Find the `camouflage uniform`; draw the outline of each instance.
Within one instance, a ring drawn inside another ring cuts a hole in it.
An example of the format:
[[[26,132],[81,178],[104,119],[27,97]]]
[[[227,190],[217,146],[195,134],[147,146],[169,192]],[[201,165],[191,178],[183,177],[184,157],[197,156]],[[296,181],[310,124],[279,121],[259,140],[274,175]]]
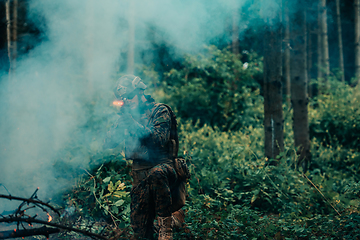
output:
[[[169,147],[171,124],[171,118],[169,110],[164,105],[151,102],[146,102],[146,107],[135,123],[128,126],[122,122],[126,122],[125,117],[121,117],[108,134],[108,137],[105,143],[109,147],[113,147],[117,145],[116,140],[125,138],[125,143],[126,149],[125,153],[127,158],[133,160],[132,172],[133,182],[133,186],[131,192],[131,225],[134,231],[135,240],[144,238],[153,239],[154,230],[153,224],[156,215],[163,217],[167,217],[171,216],[170,206],[172,205],[171,186],[177,181],[177,174],[173,166],[173,160],[169,158]]]
[[[136,238],[145,238],[152,239],[154,231],[153,228],[153,224],[156,214],[165,217],[171,216],[170,207],[172,203],[170,186],[176,181],[177,175],[173,167],[168,164],[159,164],[146,172],[147,176],[138,184],[134,186],[131,191],[131,224]]]

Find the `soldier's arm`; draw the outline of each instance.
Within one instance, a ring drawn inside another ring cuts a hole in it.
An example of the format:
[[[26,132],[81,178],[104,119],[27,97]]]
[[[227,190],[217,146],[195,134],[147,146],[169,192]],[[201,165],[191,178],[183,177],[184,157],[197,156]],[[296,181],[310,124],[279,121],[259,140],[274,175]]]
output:
[[[122,118],[120,117],[111,127],[109,131],[108,131],[104,140],[103,149],[111,149],[117,147],[125,138],[126,121]]]
[[[168,109],[164,106],[160,106],[156,111],[154,115],[147,126],[142,125],[138,122],[132,118],[132,124],[130,124],[128,130],[130,135],[138,137],[141,141],[145,141],[149,144],[153,144],[157,146],[164,146],[168,142],[170,138],[171,122],[171,117]]]
[[[146,130],[145,140],[150,142],[155,145],[164,147],[167,142],[168,142],[170,138],[171,122],[171,117],[168,109],[164,106],[160,106],[157,110],[154,116],[149,123],[149,125],[145,128]]]

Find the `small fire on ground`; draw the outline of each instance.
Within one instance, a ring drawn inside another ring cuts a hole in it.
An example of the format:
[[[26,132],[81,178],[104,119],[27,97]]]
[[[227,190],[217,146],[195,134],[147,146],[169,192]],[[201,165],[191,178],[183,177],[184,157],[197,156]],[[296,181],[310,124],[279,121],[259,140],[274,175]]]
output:
[[[51,222],[53,218],[51,216],[48,212],[47,214],[48,218],[48,222]]]

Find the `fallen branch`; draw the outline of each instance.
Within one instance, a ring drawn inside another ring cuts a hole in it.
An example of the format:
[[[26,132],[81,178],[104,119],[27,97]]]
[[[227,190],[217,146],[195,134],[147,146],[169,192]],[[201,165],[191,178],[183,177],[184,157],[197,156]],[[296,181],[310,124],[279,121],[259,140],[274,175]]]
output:
[[[0,232],[0,239],[5,239],[14,238],[31,236],[38,235],[42,235],[48,238],[50,234],[52,234],[60,232],[60,229],[58,228],[49,228],[45,226],[44,226],[40,228],[29,229],[23,230],[16,230],[4,231]]]
[[[23,201],[26,203],[32,203],[38,205],[43,205],[47,207],[56,213],[60,216],[60,215],[59,211],[47,203],[43,202],[42,201],[30,198],[15,197],[15,196],[8,195],[4,195],[0,194],[0,198],[5,198],[10,200],[14,200]]]
[[[43,224],[49,226],[55,227],[57,228],[66,230],[80,233],[87,236],[94,238],[107,240],[109,239],[105,237],[98,234],[97,234],[87,231],[66,226],[54,223],[36,219],[32,218],[14,217],[2,217],[4,218],[0,218],[0,223],[3,222],[11,223],[14,222],[25,222],[31,225],[33,224],[31,223],[36,223]],[[29,231],[27,230],[21,230],[24,231]]]
[[[60,232],[60,228],[61,229],[82,234],[90,237],[96,239],[102,239],[107,240],[107,238],[99,234],[93,233],[90,231],[91,227],[87,226],[86,230],[79,229],[64,225],[50,222],[52,218],[47,210],[50,209],[56,213],[60,216],[60,212],[52,206],[47,203],[38,200],[37,195],[39,188],[37,188],[30,198],[15,197],[10,195],[1,195],[0,193],[0,198],[5,198],[5,199],[22,201],[17,210],[11,213],[6,216],[0,214],[0,223],[13,223],[18,226],[12,231],[8,231],[0,232],[0,239],[20,237],[30,236],[37,235],[44,235],[48,236],[49,234],[54,233]],[[36,207],[40,209],[47,213],[48,217],[48,221],[36,219],[38,215],[32,216],[26,215],[25,212],[30,208],[34,208]],[[40,228],[28,228],[23,225],[26,223],[30,226],[34,223],[39,224],[43,224],[44,226]],[[47,226],[56,227],[54,228],[48,228]]]
[[[311,184],[322,196],[331,207],[336,211],[339,216],[341,216],[341,214],[339,212],[330,202],[324,195],[311,180],[304,174],[302,174]]]

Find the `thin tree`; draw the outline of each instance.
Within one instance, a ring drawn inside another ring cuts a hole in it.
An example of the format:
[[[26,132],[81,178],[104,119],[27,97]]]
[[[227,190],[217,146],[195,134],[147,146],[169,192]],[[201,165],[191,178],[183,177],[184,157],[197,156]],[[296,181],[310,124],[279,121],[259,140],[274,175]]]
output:
[[[241,11],[236,7],[235,7],[232,13],[232,29],[231,33],[232,37],[231,46],[231,50],[233,54],[234,58],[234,62],[235,61],[240,58],[239,53],[239,25],[240,15],[239,11]],[[235,68],[234,69],[235,82],[239,80],[239,70]]]
[[[264,88],[264,114],[265,142],[265,155],[270,159],[274,159],[284,150],[283,137],[283,120],[282,97],[282,30],[280,13],[280,9],[275,12],[272,18],[267,20],[267,25],[264,37]]]
[[[342,34],[341,20],[340,9],[340,0],[336,0],[336,8],[337,24],[338,40],[339,58],[339,66],[341,73],[341,81],[345,81],[344,61],[343,51]]]
[[[134,0],[129,0],[129,10],[128,23],[129,31],[128,38],[129,42],[128,45],[127,64],[127,72],[131,74],[135,73],[134,72],[134,62],[135,42],[135,9]]]
[[[292,45],[291,56],[291,99],[293,110],[293,126],[295,146],[298,150],[299,159],[296,163],[297,166],[301,165],[304,172],[306,172],[311,161],[308,116],[308,111],[307,76],[307,56],[306,48],[307,42],[306,19],[306,1],[296,0],[294,6],[294,12],[291,16],[290,21]]]
[[[326,0],[321,0],[321,17],[322,45],[322,53],[323,57],[322,58],[323,62],[324,80],[326,82],[330,73],[329,54],[328,40],[327,21],[327,13]]]
[[[322,22],[321,18],[322,18],[321,4],[320,0],[319,0],[317,5],[318,9],[317,28],[317,79],[320,81],[323,77],[323,67],[324,69],[323,62],[323,47],[322,42],[323,44],[322,37]]]
[[[284,0],[284,26],[285,24],[284,39],[285,46],[284,55],[284,70],[286,89],[286,101],[289,108],[291,104],[291,89],[290,85],[291,85],[290,64],[290,37],[289,16],[289,0]]]
[[[360,0],[354,0],[355,18],[355,75],[357,82],[358,80],[358,85],[360,85]]]
[[[232,43],[231,47],[232,51],[235,55],[239,54],[239,27],[238,25],[240,17],[239,10],[235,8],[233,11],[232,22]]]
[[[17,49],[17,45],[18,27],[18,0],[13,0],[13,15],[12,34],[12,69],[14,73],[16,67]]]
[[[93,84],[94,80],[95,70],[93,66],[94,64],[94,23],[95,19],[94,15],[95,11],[95,7],[94,6],[95,0],[87,0],[87,5],[86,3],[84,7],[87,14],[86,15],[87,26],[86,27],[86,37],[84,44],[88,45],[84,53],[84,58],[85,62],[84,67],[85,67],[84,72],[85,79],[87,87],[86,89],[88,96],[92,96],[92,95],[94,88]]]
[[[307,68],[308,92],[308,96],[310,99],[313,95],[312,87],[310,83],[312,76],[311,77],[313,62],[313,34],[314,25],[312,21],[309,20],[311,19],[306,19],[307,24],[306,28],[307,32]],[[307,12],[312,13],[313,11],[313,9],[308,7]],[[307,17],[311,14],[307,14],[307,16],[305,17]]]
[[[6,14],[6,23],[7,41],[7,46],[9,62],[9,76],[10,78],[11,71],[12,59],[12,55],[11,38],[11,29],[10,12],[10,0],[8,0],[5,2]]]

